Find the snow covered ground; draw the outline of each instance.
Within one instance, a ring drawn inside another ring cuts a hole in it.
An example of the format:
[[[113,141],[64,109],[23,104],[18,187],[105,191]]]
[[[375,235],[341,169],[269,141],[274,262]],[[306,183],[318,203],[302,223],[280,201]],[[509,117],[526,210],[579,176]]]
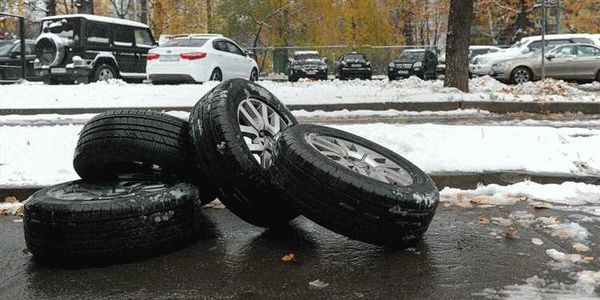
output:
[[[491,101],[509,101],[600,102],[600,93],[582,91],[571,84],[550,79],[545,81],[513,86],[503,84],[489,77],[473,78],[470,83],[471,93],[463,93],[453,88],[444,88],[442,81],[423,81],[416,77],[397,81],[379,80],[363,81],[359,80],[345,81],[302,81],[294,83],[286,82],[260,81],[259,83],[271,91],[286,104],[323,104],[346,103],[401,102]],[[116,80],[108,83],[94,83],[86,85],[44,85],[40,83],[28,83],[0,86],[0,109],[15,108],[78,108],[101,107],[156,107],[161,106],[180,107],[193,106],[199,98],[216,85],[215,81],[194,85],[165,85],[129,84]]]
[[[515,170],[535,172],[551,172],[590,175],[600,175],[600,130],[579,128],[523,127],[501,126],[457,126],[428,124],[410,125],[382,124],[361,124],[359,125],[338,125],[332,126],[372,140],[404,156],[428,172],[449,172],[453,171],[476,172],[491,170]],[[58,126],[0,126],[0,185],[48,185],[78,178],[72,168],[72,157],[81,125],[62,125]]]

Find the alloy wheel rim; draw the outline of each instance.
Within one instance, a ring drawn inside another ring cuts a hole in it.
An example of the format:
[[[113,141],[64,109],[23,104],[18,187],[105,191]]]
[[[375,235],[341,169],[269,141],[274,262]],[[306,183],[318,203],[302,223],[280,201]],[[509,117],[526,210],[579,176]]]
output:
[[[212,76],[211,80],[214,81],[221,81],[221,76],[220,72],[215,71]]]
[[[48,194],[54,198],[65,200],[100,200],[133,195],[142,192],[151,192],[160,190],[168,187],[168,184],[161,182],[155,181],[122,180],[124,181],[116,181],[108,183],[98,184],[83,182],[78,183],[59,189],[49,191]]]
[[[524,83],[529,81],[529,73],[525,70],[520,69],[515,72],[515,81],[518,83]]]
[[[271,166],[272,158],[272,152],[275,146],[277,140],[281,132],[291,124],[272,108],[261,100],[251,98],[247,98],[238,104],[238,123],[245,143],[255,159],[259,163],[262,168],[266,169]]]
[[[388,157],[362,145],[337,137],[328,136],[312,133],[306,136],[306,141],[314,148],[322,154],[342,166],[358,174],[386,183],[401,186],[407,186],[413,184],[413,179],[409,172]]]
[[[114,75],[112,71],[108,69],[101,69],[99,73],[99,80],[103,81],[107,81],[107,80],[115,78],[114,77]]]

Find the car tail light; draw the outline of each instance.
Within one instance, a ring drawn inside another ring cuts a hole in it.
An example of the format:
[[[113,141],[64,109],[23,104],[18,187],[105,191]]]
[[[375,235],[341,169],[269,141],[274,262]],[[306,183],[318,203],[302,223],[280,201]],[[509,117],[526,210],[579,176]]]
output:
[[[190,53],[181,53],[180,56],[182,59],[191,60],[201,59],[207,56],[207,53],[205,52],[192,52]]]
[[[155,53],[150,53],[147,55],[147,59],[148,61],[153,60],[155,60],[159,58],[160,56],[159,54]]]

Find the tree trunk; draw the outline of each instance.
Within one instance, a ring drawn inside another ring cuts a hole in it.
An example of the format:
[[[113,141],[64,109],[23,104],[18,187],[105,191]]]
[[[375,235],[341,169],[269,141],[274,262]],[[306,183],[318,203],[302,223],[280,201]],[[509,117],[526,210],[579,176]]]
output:
[[[46,7],[47,11],[46,15],[48,16],[52,16],[56,15],[56,0],[46,0]]]
[[[207,32],[212,34],[213,30],[212,17],[212,13],[211,0],[206,0],[206,5],[207,23],[206,21],[207,27]]]
[[[79,0],[78,3],[78,10],[77,8],[78,13],[85,14],[93,14],[93,0]]]
[[[148,24],[148,0],[141,0],[139,1],[140,5],[140,22],[146,24]]]
[[[468,58],[470,39],[470,31],[473,12],[473,0],[451,0],[449,14],[446,53],[446,73],[444,86],[451,87],[455,87],[464,92],[468,92],[469,88],[468,63]]]

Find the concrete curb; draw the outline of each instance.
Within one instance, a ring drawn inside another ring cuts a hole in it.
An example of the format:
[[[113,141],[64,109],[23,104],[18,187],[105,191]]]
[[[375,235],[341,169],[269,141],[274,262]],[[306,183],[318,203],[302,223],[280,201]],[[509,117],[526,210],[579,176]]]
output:
[[[542,184],[559,184],[563,182],[578,182],[590,184],[600,185],[600,176],[588,176],[568,174],[552,173],[535,173],[520,171],[503,171],[491,172],[457,172],[435,173],[429,174],[435,182],[440,190],[446,187],[450,187],[464,189],[474,189],[480,184],[486,185],[491,184],[508,185],[528,180]],[[13,196],[22,201],[44,186],[0,186],[0,202],[9,196]]]
[[[321,110],[325,111],[350,110],[387,110],[392,109],[402,111],[414,111],[418,112],[429,111],[450,111],[460,109],[478,109],[500,114],[525,112],[530,113],[542,114],[551,113],[568,113],[566,112],[589,114],[600,114],[600,103],[590,102],[508,102],[471,101],[455,101],[451,102],[408,102],[368,103],[342,103],[320,104],[302,105],[294,104],[286,106],[291,110],[303,110],[310,111]],[[47,114],[69,114],[100,113],[108,110],[117,109],[133,109],[163,111],[191,111],[192,107],[188,106],[165,106],[163,107],[144,107],[94,108],[26,108],[0,109],[0,115],[8,115],[13,114],[24,115]]]

